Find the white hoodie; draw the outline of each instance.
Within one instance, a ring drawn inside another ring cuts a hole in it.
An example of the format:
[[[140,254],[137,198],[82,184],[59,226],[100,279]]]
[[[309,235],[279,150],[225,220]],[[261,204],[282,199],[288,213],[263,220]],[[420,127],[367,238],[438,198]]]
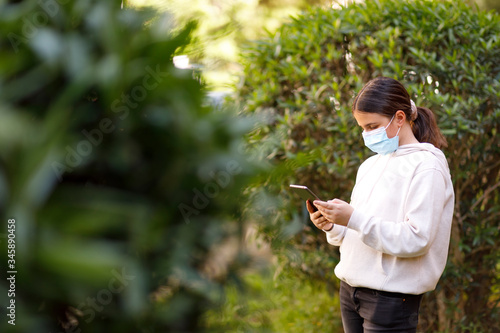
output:
[[[337,277],[354,287],[365,287],[379,290],[412,294],[420,294],[434,289],[445,267],[449,244],[454,203],[454,194],[447,161],[442,151],[427,142],[400,146],[394,153],[386,155],[376,155],[369,158],[360,166],[351,199],[354,211],[346,227],[335,225],[331,231],[326,232],[329,243],[340,247],[341,259],[335,270]]]

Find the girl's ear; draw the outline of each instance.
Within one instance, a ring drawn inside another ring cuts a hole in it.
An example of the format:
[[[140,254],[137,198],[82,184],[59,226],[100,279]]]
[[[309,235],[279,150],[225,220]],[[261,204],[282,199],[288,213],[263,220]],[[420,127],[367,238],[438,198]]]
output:
[[[395,114],[395,120],[398,126],[402,126],[406,120],[406,115],[403,110],[398,110]]]

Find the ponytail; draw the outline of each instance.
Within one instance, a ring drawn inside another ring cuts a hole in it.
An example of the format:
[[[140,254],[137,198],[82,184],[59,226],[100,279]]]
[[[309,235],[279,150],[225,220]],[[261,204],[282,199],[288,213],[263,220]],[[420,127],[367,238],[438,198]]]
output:
[[[423,107],[417,107],[417,115],[416,119],[411,122],[413,134],[419,142],[427,142],[432,144],[438,148],[442,148],[447,147],[447,143],[446,139],[439,129],[434,113],[430,109]]]

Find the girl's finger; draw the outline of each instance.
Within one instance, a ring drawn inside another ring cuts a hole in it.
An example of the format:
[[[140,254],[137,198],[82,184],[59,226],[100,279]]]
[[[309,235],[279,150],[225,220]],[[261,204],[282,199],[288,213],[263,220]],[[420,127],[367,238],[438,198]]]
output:
[[[333,207],[333,205],[331,203],[322,201],[320,200],[316,200],[313,202],[316,207],[320,210],[320,207],[324,209],[332,209]]]
[[[320,217],[321,216],[322,216],[321,212],[319,211],[317,211],[311,214],[312,219],[313,218],[316,219]]]
[[[313,203],[316,207],[320,206],[323,207],[326,203],[326,202],[319,200],[314,200]]]

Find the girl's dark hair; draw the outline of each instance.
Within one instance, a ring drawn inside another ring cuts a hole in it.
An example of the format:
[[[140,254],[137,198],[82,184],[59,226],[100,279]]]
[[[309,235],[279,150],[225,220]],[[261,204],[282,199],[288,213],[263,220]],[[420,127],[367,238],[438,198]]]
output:
[[[438,128],[434,114],[430,109],[422,107],[417,107],[417,112],[418,116],[412,121],[412,115],[410,96],[404,86],[398,81],[394,79],[386,77],[377,77],[366,84],[357,95],[352,106],[352,112],[356,111],[383,114],[391,119],[398,110],[402,110],[406,115],[406,117],[410,122],[413,133],[419,142],[427,142],[432,144],[438,148],[446,147],[447,143],[445,138]]]

